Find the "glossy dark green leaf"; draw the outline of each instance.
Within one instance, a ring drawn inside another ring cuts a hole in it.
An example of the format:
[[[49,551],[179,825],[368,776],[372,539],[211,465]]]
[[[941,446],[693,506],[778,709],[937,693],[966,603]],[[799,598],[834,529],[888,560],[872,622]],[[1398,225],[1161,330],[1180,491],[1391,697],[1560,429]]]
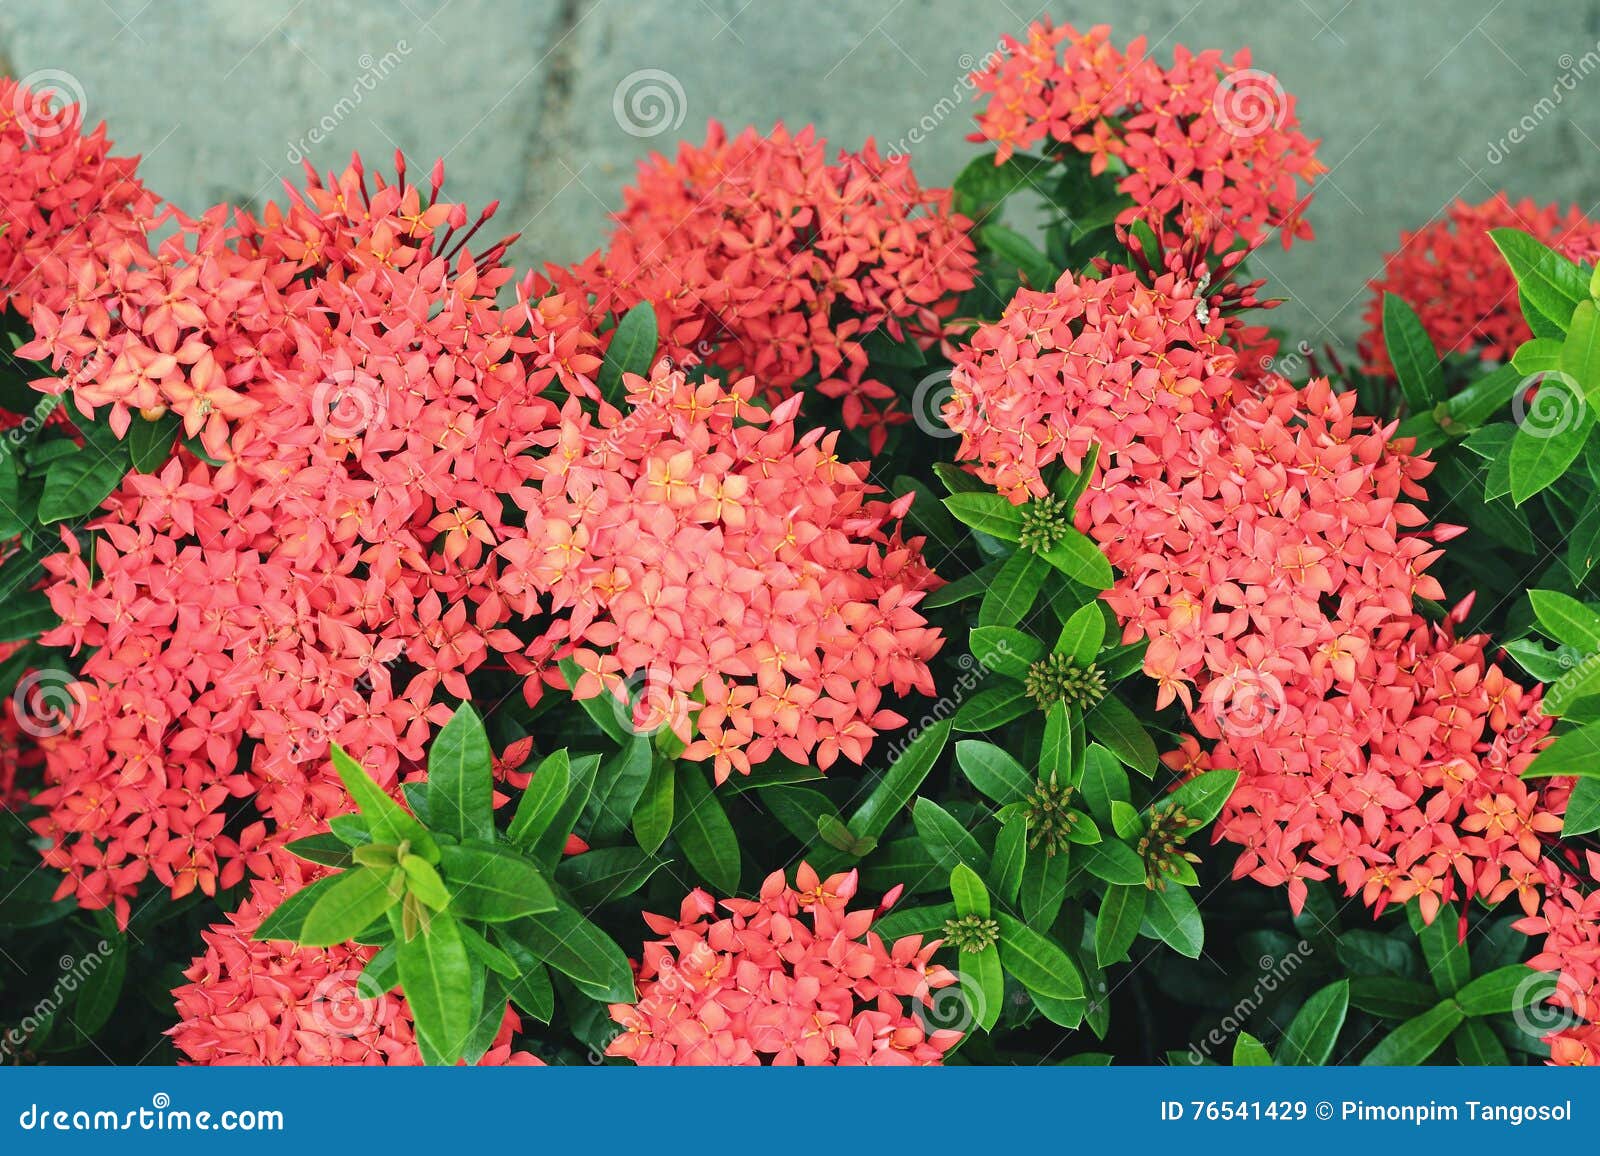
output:
[[[723,895],[737,894],[741,870],[740,845],[731,823],[700,768],[692,765],[680,765],[676,779],[674,834],[690,866]]]
[[[519,802],[508,830],[508,837],[517,846],[531,851],[562,809],[570,786],[570,765],[568,752],[563,748],[546,757],[535,770]]]
[[[624,847],[596,848],[578,855],[565,857],[556,870],[556,879],[575,903],[591,909],[635,893],[658,870],[668,863],[635,847]]]
[[[545,965],[522,943],[512,936],[503,936],[497,928],[491,931],[497,944],[516,965],[519,973],[516,979],[507,981],[506,987],[507,995],[520,1011],[548,1025],[555,1011],[554,989]]]
[[[1000,925],[1000,957],[1005,970],[1032,992],[1053,999],[1066,1000],[1082,998],[1084,993],[1082,978],[1075,964],[1059,946],[1004,912],[997,912],[996,917]]]
[[[1588,278],[1576,263],[1555,252],[1528,234],[1512,228],[1499,228],[1490,231],[1491,237],[1515,275],[1525,316],[1531,309],[1564,333],[1575,309],[1588,298]],[[1535,318],[1528,317],[1531,326]]]
[[[1469,1016],[1483,1016],[1516,1011],[1538,1005],[1557,991],[1555,974],[1537,971],[1523,964],[1512,964],[1476,977],[1461,987],[1454,995],[1455,1003]]]
[[[657,755],[652,761],[650,775],[634,809],[633,820],[634,836],[641,849],[654,855],[670,834],[674,818],[676,761]]]
[[[1097,591],[1110,588],[1115,582],[1114,572],[1098,546],[1088,537],[1073,529],[1066,529],[1052,548],[1040,555],[1076,582]]]
[[[311,836],[289,842],[285,849],[298,858],[318,864],[342,869],[350,867],[353,861],[350,848],[345,842],[332,833]]]
[[[1054,653],[1066,655],[1078,667],[1086,667],[1094,661],[1104,640],[1106,624],[1098,602],[1090,602],[1078,610],[1063,627],[1054,649]]]
[[[583,814],[583,824],[590,837],[602,841],[611,841],[624,836],[653,771],[656,750],[648,737],[634,735],[617,753],[602,761]]]
[[[20,641],[34,638],[60,624],[60,620],[52,608],[46,595],[40,591],[8,591],[0,602],[0,642]]]
[[[641,302],[627,311],[617,323],[597,378],[597,385],[603,397],[612,404],[619,404],[625,395],[623,373],[648,377],[654,361],[658,342],[657,318],[649,302]]]
[[[452,1065],[463,1053],[476,1020],[480,996],[474,985],[474,970],[455,921],[446,915],[434,915],[427,932],[409,941],[402,939],[396,942],[398,974],[418,1035],[426,1041],[441,1062]]]
[[[540,961],[571,978],[587,996],[602,1002],[632,1002],[636,997],[632,972],[626,955],[613,940],[569,904],[561,903],[555,911],[499,925],[502,940],[510,938],[523,945]]]
[[[568,786],[566,794],[554,817],[537,839],[531,853],[538,863],[552,870],[561,857],[593,790],[600,760],[595,753],[568,759]]]
[[[1145,880],[1145,869],[1143,861],[1133,849],[1117,839],[1105,839],[1098,843],[1074,850],[1073,855],[1076,862],[1090,873],[1110,883],[1128,885],[1143,884]]]
[[[944,500],[944,505],[959,521],[975,529],[1005,541],[1017,542],[1022,526],[1022,507],[1015,505],[999,494],[984,492],[965,492],[953,494]]]
[[[1130,709],[1114,696],[1108,695],[1086,715],[1086,726],[1089,733],[1126,765],[1148,777],[1153,775],[1160,758],[1154,741]]]
[[[1591,724],[1560,735],[1554,743],[1542,750],[1522,773],[1522,778],[1535,778],[1562,775],[1573,775],[1583,777],[1600,777],[1600,724]]]
[[[133,469],[144,474],[158,472],[172,455],[174,444],[183,419],[170,411],[154,421],[138,420],[133,421],[127,433],[127,444]]]
[[[1019,815],[1003,823],[996,839],[988,877],[990,883],[1002,903],[1013,904],[1017,902],[1022,880],[1029,857],[1027,846],[1027,831],[1025,819]]]
[[[1428,1011],[1403,1023],[1386,1036],[1360,1063],[1364,1066],[1416,1066],[1426,1061],[1463,1021],[1465,1015],[1453,1001],[1446,1000]]]
[[[535,864],[509,848],[487,843],[472,842],[442,846],[440,864],[451,899],[449,910],[458,917],[494,922],[502,922],[537,913],[554,911],[557,901],[543,874]]]
[[[1437,402],[1444,400],[1445,390],[1439,357],[1431,339],[1416,314],[1404,300],[1392,293],[1384,293],[1382,305],[1382,326],[1386,348],[1409,411],[1414,414],[1429,412]]]
[[[908,805],[937,761],[949,739],[951,728],[950,720],[943,720],[918,732],[849,820],[848,827],[858,836],[881,837],[895,817]]]
[[[1458,913],[1454,904],[1442,904],[1431,923],[1423,923],[1417,904],[1407,906],[1407,914],[1422,949],[1432,981],[1441,996],[1454,995],[1470,978],[1471,968],[1468,950],[1460,935]]]
[[[1277,1049],[1277,1059],[1280,1064],[1295,1066],[1318,1066],[1327,1064],[1332,1057],[1347,1016],[1350,999],[1350,983],[1341,979],[1322,988],[1308,997],[1288,1027]]]
[[[39,501],[38,518],[42,523],[47,524],[84,517],[96,510],[108,495],[116,488],[128,471],[128,463],[125,452],[107,456],[93,446],[87,446],[77,452],[53,462],[46,473],[44,489]]]
[[[1198,958],[1204,944],[1204,924],[1199,912],[1187,888],[1170,884],[1149,892],[1145,913],[1145,925],[1160,939],[1181,954],[1191,958]]]
[[[958,764],[969,781],[982,793],[1001,806],[1024,801],[1035,786],[1034,778],[1015,758],[997,746],[980,740],[962,740],[956,743],[956,756]]]
[[[980,733],[996,729],[1034,710],[1034,701],[1026,694],[1023,684],[1013,680],[996,678],[996,685],[987,686],[962,702],[951,722],[954,728],[965,733]]]
[[[334,877],[333,884],[317,900],[306,915],[297,938],[302,945],[312,947],[339,945],[354,939],[398,901],[402,893],[400,879],[394,867],[386,870],[355,868]]]
[[[481,720],[469,702],[462,702],[436,736],[428,754],[428,782],[429,818],[434,829],[461,839],[492,840],[494,836],[492,754],[488,737]]]
[[[1159,800],[1157,805],[1180,805],[1190,819],[1203,824],[1210,823],[1218,815],[1238,783],[1240,772],[1232,770],[1215,770],[1205,772],[1185,782],[1165,799]]]
[[[1097,963],[1104,967],[1123,959],[1137,937],[1147,905],[1149,890],[1141,885],[1110,885],[1106,889],[1095,924],[1095,950]]]
[[[1064,901],[1066,887],[1074,865],[1068,854],[1059,852],[1052,856],[1046,854],[1043,845],[1030,849],[1025,862],[1019,892],[1020,905],[1025,920],[1034,927],[1047,929],[1054,923]]]
[[[980,875],[988,870],[987,858],[974,836],[956,819],[936,803],[926,798],[918,798],[913,808],[913,822],[919,838],[943,871],[952,871],[959,865],[964,864]]]
[[[983,585],[983,597],[978,616],[979,626],[1015,626],[1026,616],[1036,600],[1046,578],[1051,572],[1051,564],[1031,551],[1019,549],[1005,560],[995,575]],[[943,590],[935,592],[923,605],[933,605],[932,598],[942,594]]]
[[[973,656],[989,670],[1016,679],[1025,678],[1032,664],[1044,656],[1046,648],[1042,641],[1013,627],[990,626],[976,628],[971,631],[969,643]]]
[[[1562,831],[1563,836],[1570,838],[1600,830],[1600,778],[1585,778],[1577,781],[1569,798]]]

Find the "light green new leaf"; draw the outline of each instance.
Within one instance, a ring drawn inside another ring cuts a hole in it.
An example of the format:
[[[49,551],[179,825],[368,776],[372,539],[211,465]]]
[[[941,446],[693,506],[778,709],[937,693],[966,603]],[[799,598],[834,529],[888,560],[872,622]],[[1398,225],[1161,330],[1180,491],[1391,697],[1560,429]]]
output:
[[[492,840],[494,836],[492,754],[488,737],[481,720],[471,705],[463,701],[436,736],[428,755],[428,783],[429,817],[435,829],[460,839]]]

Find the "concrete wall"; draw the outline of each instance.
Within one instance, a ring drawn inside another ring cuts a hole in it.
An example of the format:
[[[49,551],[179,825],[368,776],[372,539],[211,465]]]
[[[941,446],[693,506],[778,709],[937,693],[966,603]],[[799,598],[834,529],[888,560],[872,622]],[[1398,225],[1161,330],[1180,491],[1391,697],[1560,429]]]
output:
[[[972,155],[966,69],[1038,14],[1032,3],[961,0],[442,0],[236,0],[5,0],[0,6],[0,48],[16,76],[42,73],[85,96],[91,120],[106,119],[123,150],[145,154],[147,182],[186,207],[273,199],[303,153],[322,169],[342,166],[353,148],[384,164],[397,146],[422,165],[443,154],[456,196],[475,204],[501,199],[503,232],[522,229],[521,262],[571,259],[595,247],[637,158],[703,132],[708,117],[734,125],[815,122],[833,144],[854,146],[869,134],[885,144],[921,137],[911,150],[924,181],[945,184]],[[1600,210],[1600,2],[1577,0],[1084,0],[1046,6],[1059,21],[1112,24],[1119,42],[1144,33],[1162,54],[1174,45],[1254,49],[1255,63],[1280,75],[1330,168],[1310,214],[1319,239],[1257,262],[1289,304],[1277,319],[1316,341],[1355,333],[1365,284],[1402,229],[1423,224],[1456,197],[1480,199],[1496,188]]]

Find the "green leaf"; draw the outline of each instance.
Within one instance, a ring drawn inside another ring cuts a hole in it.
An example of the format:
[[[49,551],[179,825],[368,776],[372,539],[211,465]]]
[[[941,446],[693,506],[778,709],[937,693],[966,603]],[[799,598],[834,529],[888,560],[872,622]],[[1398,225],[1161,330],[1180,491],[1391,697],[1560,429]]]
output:
[[[1054,649],[1054,653],[1066,655],[1079,667],[1086,667],[1094,661],[1104,640],[1106,622],[1098,600],[1087,604],[1074,613],[1064,626]]]
[[[959,990],[966,1003],[969,1019],[987,1031],[992,1031],[1005,1006],[1004,987],[1004,971],[998,946],[991,944],[978,952],[961,954],[959,972],[961,979]]]
[[[665,866],[667,862],[632,846],[596,848],[578,855],[565,857],[556,869],[556,880],[576,903],[593,908],[633,894],[658,870]]]
[[[555,1008],[554,989],[545,965],[523,944],[511,936],[503,936],[496,928],[492,933],[495,937],[497,944],[516,965],[519,973],[517,978],[506,983],[507,995],[519,1010],[547,1025],[553,1017]]]
[[[1584,778],[1577,781],[1569,798],[1562,831],[1563,836],[1570,838],[1600,830],[1600,779]]]
[[[399,865],[404,873],[406,890],[432,910],[439,911],[449,905],[451,897],[436,869],[419,856],[407,853],[400,857]]]
[[[1043,177],[1055,163],[1048,159],[1015,153],[998,164],[992,151],[969,162],[953,183],[952,190],[958,211],[977,222],[993,215],[1006,198],[1019,189],[1026,188],[1044,197],[1049,183]]]
[[[1047,929],[1054,924],[1065,898],[1066,887],[1072,873],[1072,865],[1068,854],[1047,855],[1042,846],[1032,850],[1025,860],[1019,893],[1020,904],[1024,918],[1030,925]]]
[[[919,732],[895,760],[886,773],[849,821],[849,829],[859,836],[881,837],[891,822],[907,805],[919,789],[941,754],[950,736],[951,724],[949,720],[942,720]]]
[[[980,740],[962,740],[956,743],[956,760],[968,779],[979,791],[1001,806],[1024,801],[1035,786],[1033,778],[1016,759],[997,746]]]
[[[1013,504],[1002,495],[985,492],[963,492],[954,494],[944,500],[944,505],[958,520],[972,528],[1005,541],[1016,542],[1020,536],[1022,524],[1022,507]]]
[[[395,869],[381,870],[358,868],[341,873],[332,880],[333,884],[317,900],[306,915],[297,937],[300,944],[310,947],[335,946],[354,939],[398,901],[402,893],[400,878]]]
[[[1081,788],[1085,801],[1096,818],[1110,823],[1112,816],[1112,803],[1118,801],[1126,803],[1131,802],[1131,789],[1126,771],[1111,752],[1098,744],[1090,744],[1084,752]]]
[[[1518,426],[1510,447],[1509,464],[1510,493],[1514,502],[1520,505],[1558,480],[1585,447],[1596,420],[1594,409],[1585,407],[1581,397],[1573,396],[1572,387],[1558,374],[1544,379],[1528,409],[1527,418]]]
[[[1557,591],[1533,589],[1528,595],[1535,617],[1546,636],[1559,643],[1567,643],[1581,646],[1588,650],[1600,649],[1600,615],[1578,600]]]
[[[1186,888],[1171,885],[1150,892],[1145,913],[1145,925],[1159,938],[1181,954],[1191,958],[1198,958],[1203,947],[1204,937],[1203,921],[1193,899]]]
[[[980,245],[1008,264],[1015,266],[1028,285],[1037,289],[1047,289],[1055,283],[1059,272],[1050,260],[1022,235],[1000,224],[990,224],[978,229],[977,236]]]
[[[623,373],[648,377],[653,364],[658,343],[658,327],[654,310],[648,302],[640,302],[623,315],[616,326],[597,377],[597,386],[603,398],[613,404],[619,404],[624,396]]]
[[[1436,989],[1443,996],[1454,995],[1471,977],[1470,959],[1467,947],[1458,934],[1458,911],[1451,903],[1442,904],[1432,922],[1424,925],[1418,907],[1415,903],[1407,905],[1407,914],[1421,947]]]
[[[989,874],[990,881],[1002,903],[1014,904],[1017,900],[1028,859],[1026,822],[1020,815],[1003,823],[997,836]]]
[[[288,843],[285,849],[297,857],[310,862],[342,869],[350,867],[353,862],[349,847],[335,835],[328,833],[310,836]]]
[[[586,806],[593,789],[600,760],[597,754],[587,754],[576,758],[568,758],[569,785],[555,816],[539,836],[530,852],[535,861],[552,870],[563,855],[566,844]]]
[[[46,595],[39,590],[8,593],[0,603],[0,642],[20,641],[34,638],[60,624],[60,620],[52,608]]]
[[[1427,412],[1446,396],[1439,357],[1431,339],[1413,310],[1404,300],[1392,293],[1385,293],[1382,302],[1382,323],[1386,347],[1409,411],[1414,414]]]
[[[1019,549],[1006,559],[995,576],[985,586],[978,617],[980,626],[1014,626],[1024,618],[1035,602],[1046,578],[1051,572],[1050,564],[1031,551]],[[924,601],[923,606],[932,605],[931,599]],[[943,590],[934,592],[936,597]]]
[[[108,938],[106,951],[100,955],[97,965],[83,979],[70,1021],[84,1039],[91,1038],[111,1017],[116,1010],[125,982],[129,954],[126,938],[120,935]]]
[[[316,904],[342,877],[337,875],[325,878],[288,895],[259,925],[251,938],[258,941],[279,941],[298,942],[305,919]]]
[[[489,922],[503,922],[538,913],[554,911],[557,901],[544,876],[535,864],[511,849],[487,843],[465,842],[457,845],[446,845],[441,848],[441,860],[445,881],[451,895],[450,911],[457,916]]]
[[[1446,1000],[1430,1010],[1403,1023],[1378,1044],[1361,1062],[1361,1066],[1416,1066],[1426,1061],[1464,1020],[1463,1011],[1452,1001]]]
[[[988,869],[987,859],[974,836],[957,820],[935,802],[926,798],[918,798],[913,808],[913,822],[919,838],[942,870],[951,871],[963,864],[980,874]]]
[[[454,1064],[463,1052],[474,1025],[478,1009],[471,961],[455,921],[445,914],[434,915],[427,932],[407,941],[402,938],[396,941],[398,975],[419,1036],[424,1038],[445,1064]]]
[[[632,1002],[636,997],[633,974],[626,955],[613,940],[569,904],[559,903],[556,911],[527,917],[498,926],[502,942],[508,937],[523,945],[537,959],[574,980],[586,995],[602,1002]]]
[[[138,472],[147,474],[157,472],[171,456],[177,433],[182,424],[182,418],[170,411],[154,421],[134,420],[130,426],[126,438],[132,466]]]
[[[603,761],[583,813],[584,825],[591,837],[603,841],[618,839],[625,835],[639,801],[652,775],[655,759],[655,750],[650,738],[634,734],[615,755]]]
[[[1408,1018],[1430,1008],[1438,998],[1432,987],[1419,981],[1383,976],[1358,976],[1350,980],[1350,1003],[1366,1012],[1387,1019],[1401,1019]]]
[[[48,524],[83,517],[93,512],[118,485],[129,470],[125,452],[112,456],[103,455],[94,445],[88,445],[79,451],[52,463],[46,475],[44,489],[39,501],[38,516],[41,523]]]
[[[1137,936],[1144,917],[1149,889],[1142,885],[1112,885],[1107,887],[1095,924],[1095,950],[1097,963],[1103,967],[1124,959]]]
[[[1143,885],[1146,877],[1143,861],[1135,851],[1119,840],[1109,839],[1085,847],[1080,851],[1074,851],[1074,856],[1088,872],[1110,883],[1126,885]]]
[[[716,798],[702,771],[697,767],[684,765],[676,777],[675,816],[674,833],[690,866],[724,895],[735,895],[738,890],[741,868],[740,851],[737,836],[720,802]]]
[[[1292,1066],[1319,1066],[1327,1064],[1333,1053],[1347,1016],[1350,999],[1350,983],[1344,979],[1320,989],[1307,999],[1287,1029],[1278,1047],[1278,1063]]]
[[[954,903],[948,903],[908,908],[897,908],[873,923],[872,931],[880,936],[885,944],[891,945],[898,939],[911,935],[931,936],[942,931],[945,924],[956,916]]]
[[[480,718],[469,703],[462,702],[436,736],[428,753],[428,783],[429,817],[434,829],[462,840],[473,839],[487,841],[494,839],[492,753],[488,737]]]
[[[1408,945],[1391,936],[1361,929],[1352,929],[1338,936],[1337,953],[1342,964],[1352,975],[1406,975],[1411,967],[1412,954]]]
[[[1467,1020],[1458,1027],[1451,1037],[1460,1063],[1479,1066],[1505,1066],[1510,1062],[1505,1048],[1488,1024],[1473,1020]]]
[[[1107,695],[1086,716],[1086,726],[1089,732],[1127,766],[1149,777],[1153,775],[1160,758],[1154,742],[1141,723],[1121,701],[1112,695]]]
[[[1515,275],[1525,316],[1532,310],[1564,332],[1577,306],[1588,298],[1588,278],[1576,264],[1525,233],[1510,227],[1490,230],[1491,237]],[[1528,317],[1531,326],[1534,318]]]
[[[570,784],[570,763],[567,749],[561,749],[547,756],[534,772],[519,802],[508,831],[508,837],[515,846],[531,851],[559,813],[566,799]]]
[[[659,756],[653,759],[650,776],[634,809],[633,824],[635,839],[642,850],[654,855],[670,834],[674,818],[676,762]]]
[[[1181,806],[1190,819],[1202,824],[1209,823],[1216,818],[1237,785],[1240,775],[1236,770],[1215,770],[1205,772],[1185,782],[1162,802],[1166,804]]]
[[[1455,1002],[1467,1016],[1481,1016],[1512,1012],[1537,1005],[1556,992],[1556,975],[1537,971],[1521,963],[1496,969],[1473,979],[1455,993]]]
[[[1044,656],[1046,645],[1034,637],[1012,627],[990,626],[972,629],[970,636],[970,648],[975,658],[987,668],[997,673],[1020,680],[1026,676],[1032,664]]]
[[[333,744],[330,751],[333,764],[342,782],[367,823],[375,844],[397,844],[409,841],[413,850],[431,863],[439,862],[438,847],[426,829],[378,786],[368,773],[337,744]]]
[[[1237,1067],[1248,1066],[1270,1066],[1273,1062],[1271,1055],[1263,1044],[1249,1033],[1241,1031],[1236,1038],[1232,1059],[1233,1065]]]
[[[1005,970],[1031,992],[1053,999],[1081,999],[1084,994],[1082,978],[1076,966],[1062,949],[1010,915],[999,911],[996,916],[1001,928],[1000,957]]]
[[[1475,430],[1508,405],[1528,375],[1509,365],[1505,365],[1485,375],[1453,396],[1448,403],[1448,410],[1451,421],[1464,429]]]
[[[986,687],[963,702],[951,722],[955,729],[967,733],[977,733],[993,730],[1033,711],[1033,700],[1027,696],[1024,686],[1015,680],[1005,679],[998,685]]]
[[[958,916],[975,915],[986,918],[990,915],[990,896],[981,878],[965,864],[957,864],[950,872],[950,888]]]
[[[1578,305],[1572,316],[1569,332],[1562,346],[1560,357],[1560,371],[1574,380],[1590,406],[1600,401],[1600,313],[1592,300],[1585,300]]]
[[[1525,779],[1563,775],[1600,777],[1600,724],[1591,724],[1558,736],[1555,742],[1541,751],[1520,776]]]
[[[1099,548],[1091,539],[1074,529],[1063,530],[1061,537],[1051,549],[1042,553],[1042,557],[1075,581],[1097,591],[1109,588],[1115,583],[1115,576],[1111,566]]]

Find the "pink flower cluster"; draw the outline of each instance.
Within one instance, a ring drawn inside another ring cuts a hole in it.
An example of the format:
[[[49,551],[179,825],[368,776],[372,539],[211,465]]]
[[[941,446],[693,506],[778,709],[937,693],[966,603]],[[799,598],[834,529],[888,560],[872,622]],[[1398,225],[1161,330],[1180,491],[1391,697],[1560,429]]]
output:
[[[1293,99],[1272,75],[1251,67],[1247,49],[1228,61],[1216,49],[1193,54],[1178,46],[1170,68],[1148,57],[1142,36],[1121,51],[1111,44],[1107,25],[1083,33],[1045,18],[1030,25],[1022,42],[1007,36],[1002,54],[972,78],[986,100],[976,117],[980,129],[970,139],[995,143],[997,164],[1017,150],[1070,147],[1092,158],[1091,171],[1117,173],[1117,188],[1134,201],[1117,220],[1124,225],[1143,219],[1170,248],[1188,241],[1220,253],[1240,241],[1252,248],[1279,229],[1285,246],[1313,235],[1301,215],[1309,193],[1300,190],[1325,169],[1315,157],[1315,143],[1299,132]]]
[[[902,721],[879,706],[877,685],[930,688],[925,661],[940,643],[913,608],[932,580],[916,547],[891,526],[905,506],[870,500],[864,467],[839,462],[831,437],[795,434],[791,410],[771,420],[750,403],[755,387],[686,386],[680,373],[638,383],[640,409],[586,417],[601,360],[584,307],[529,275],[516,283],[500,261],[509,238],[475,258],[464,246],[486,219],[440,199],[442,166],[423,183],[367,173],[359,162],[256,216],[219,207],[196,220],[162,209],[102,154],[97,134],[82,149],[90,174],[74,179],[70,151],[38,181],[137,203],[125,229],[101,230],[95,212],[77,201],[39,226],[68,229],[57,251],[99,239],[53,280],[21,270],[16,283],[57,285],[31,297],[36,338],[21,352],[56,366],[80,414],[106,413],[117,430],[174,412],[207,455],[180,448],[158,473],[129,475],[83,534],[63,531],[64,551],[46,559],[48,597],[63,623],[44,639],[83,655],[72,729],[50,740],[36,829],[78,903],[128,916],[130,896],[151,875],[178,896],[237,883],[247,854],[311,831],[350,804],[325,759],[336,740],[390,787],[419,772],[427,738],[481,669],[522,677],[529,700],[562,681],[554,661],[573,651],[607,681],[663,672],[677,726],[701,689],[700,736],[689,757],[714,760],[720,777],[780,748],[793,758],[861,759],[876,730]],[[23,222],[51,199],[27,184],[0,211]],[[248,846],[225,821],[247,805],[266,825]],[[13,229],[1,241],[44,270],[53,261]],[[144,241],[158,217],[177,226],[153,251]]]
[[[803,863],[791,888],[780,870],[765,879],[758,900],[716,899],[698,888],[685,898],[677,918],[645,914],[649,926],[664,938],[646,944],[638,971],[638,1003],[611,1005],[611,1016],[623,1029],[606,1051],[644,1065],[936,1065],[961,1036],[959,1031],[929,1030],[905,1006],[932,1005],[934,991],[957,983],[955,974],[929,961],[942,942],[911,935],[887,947],[870,928],[879,910],[847,910],[858,884],[856,871],[823,879]]]
[[[557,449],[539,461],[533,486],[513,494],[529,511],[528,539],[504,550],[518,572],[570,617],[574,658],[586,672],[573,689],[578,698],[593,697],[603,686],[634,706],[634,724],[647,731],[668,724],[688,746],[684,757],[711,760],[718,782],[777,751],[791,759],[828,768],[840,754],[859,764],[879,729],[904,725],[903,717],[881,706],[882,690],[934,692],[927,662],[943,641],[915,608],[934,580],[920,553],[922,539],[902,540],[895,522],[910,503],[872,500],[866,465],[839,460],[835,435],[794,430],[795,397],[770,414],[753,404],[753,378],[725,388],[713,379],[695,385],[662,361],[648,380],[629,375],[627,412],[602,405],[598,423],[574,403],[563,410]]]
[[[299,948],[289,943],[251,939],[261,922],[302,880],[294,878],[282,884],[257,878],[250,897],[226,920],[201,933],[207,948],[184,973],[189,982],[173,991],[180,1022],[167,1033],[189,1061],[201,1065],[418,1065],[422,1063],[408,1006],[394,991],[372,995],[361,974],[377,949],[347,944],[329,948]],[[508,1006],[492,1047],[480,1061],[481,1066],[539,1065],[537,1057],[512,1050],[511,1036],[520,1029],[520,1019]]]
[[[829,162],[826,143],[808,127],[793,135],[781,123],[767,136],[748,128],[732,139],[713,121],[704,147],[683,143],[675,161],[657,155],[640,166],[638,184],[628,189],[610,245],[569,270],[550,270],[558,285],[573,296],[591,295],[596,313],[622,313],[641,301],[650,301],[658,314],[665,353],[683,364],[706,363],[736,376],[755,375],[768,401],[781,402],[803,386],[840,400],[846,426],[867,428],[874,453],[883,447],[889,425],[909,421],[889,386],[869,376],[863,340],[872,332],[927,348],[941,337],[956,296],[973,285],[976,259],[967,220],[951,212],[949,191],[921,188],[904,156],[885,161],[871,144]]]
[[[1364,315],[1368,327],[1358,346],[1364,362],[1373,373],[1393,374],[1383,338],[1382,304],[1385,293],[1393,293],[1411,305],[1440,354],[1470,354],[1494,361],[1507,361],[1519,345],[1533,336],[1520,311],[1515,277],[1488,233],[1496,228],[1520,229],[1576,261],[1592,263],[1600,254],[1600,226],[1588,220],[1577,207],[1539,206],[1528,198],[1515,203],[1503,192],[1478,205],[1457,201],[1446,215],[1413,232],[1402,233],[1400,248],[1386,257],[1384,274],[1370,283],[1373,291]]]
[[[1052,462],[1095,471],[1075,516],[1121,573],[1106,599],[1124,625],[1124,640],[1149,639],[1144,668],[1159,684],[1158,703],[1181,700],[1209,751],[1190,738],[1167,761],[1182,771],[1237,767],[1243,778],[1218,822],[1217,835],[1242,846],[1234,874],[1285,887],[1298,911],[1309,880],[1332,878],[1373,907],[1416,899],[1429,920],[1448,899],[1518,897],[1529,932],[1549,932],[1536,966],[1562,968],[1570,1006],[1593,1015],[1600,942],[1595,905],[1547,848],[1560,828],[1569,783],[1530,786],[1519,778],[1550,731],[1538,699],[1489,662],[1486,637],[1454,638],[1466,604],[1435,625],[1413,611],[1413,600],[1444,597],[1427,571],[1450,527],[1424,531],[1421,481],[1431,468],[1388,428],[1354,414],[1355,398],[1316,380],[1302,389],[1274,376],[1248,388],[1235,377],[1231,351],[1218,345],[1216,314],[1201,325],[1192,288],[1165,278],[1149,291],[1114,269],[1096,285],[1064,276],[1051,293],[1024,291],[961,357],[947,416],[978,473],[1020,502],[1044,491],[1039,471]],[[1097,462],[1084,463],[1091,442],[1102,446]]]

